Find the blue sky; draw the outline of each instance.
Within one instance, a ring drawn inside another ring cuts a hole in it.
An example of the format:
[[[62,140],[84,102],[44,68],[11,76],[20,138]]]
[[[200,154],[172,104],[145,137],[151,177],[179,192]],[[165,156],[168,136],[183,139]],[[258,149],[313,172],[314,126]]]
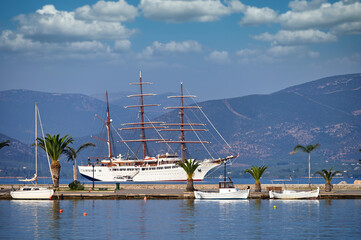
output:
[[[218,99],[242,96],[252,94],[264,94],[271,93],[289,86],[334,75],[361,72],[361,3],[357,0],[341,0],[337,1],[315,0],[276,1],[264,0],[243,1],[195,0],[176,1],[166,0],[115,1],[69,0],[1,0],[0,5],[0,73],[1,83],[0,90],[23,89],[63,93],[81,93],[88,94],[134,90],[128,83],[138,80],[139,70],[142,70],[143,80],[153,82],[152,91],[158,93],[178,91],[180,82],[184,82],[185,88],[191,93],[199,96],[199,100]]]

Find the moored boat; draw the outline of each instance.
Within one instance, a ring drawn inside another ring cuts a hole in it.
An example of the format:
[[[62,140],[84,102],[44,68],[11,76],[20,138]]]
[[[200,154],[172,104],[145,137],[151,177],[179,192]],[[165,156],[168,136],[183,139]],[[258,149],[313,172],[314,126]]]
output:
[[[218,192],[204,191],[196,191],[195,190],[194,195],[196,199],[219,199],[217,200],[226,199],[247,199],[249,195],[250,189],[242,190],[235,188],[233,183],[231,179],[228,177],[229,180],[227,182],[227,172],[226,168],[227,164],[227,160],[223,162],[224,166],[224,181],[220,181],[219,184],[219,188]]]
[[[204,191],[196,191],[195,190],[194,195],[196,199],[247,199],[249,195],[250,189],[242,190],[235,188],[232,181],[226,181],[224,182],[219,182],[219,190],[218,192]]]
[[[54,193],[53,189],[49,189],[45,187],[41,187],[37,186],[37,177],[38,179],[37,170],[38,163],[37,154],[37,118],[39,114],[39,111],[37,103],[35,103],[35,172],[34,176],[30,179],[22,179],[19,181],[28,182],[35,182],[35,185],[26,186],[22,186],[20,189],[16,190],[10,192],[11,197],[14,199],[51,199],[51,198]]]
[[[313,199],[318,197],[319,193],[319,186],[316,190],[306,191],[298,191],[288,190],[284,190],[281,192],[269,191],[269,196],[272,200],[272,198],[277,199]]]

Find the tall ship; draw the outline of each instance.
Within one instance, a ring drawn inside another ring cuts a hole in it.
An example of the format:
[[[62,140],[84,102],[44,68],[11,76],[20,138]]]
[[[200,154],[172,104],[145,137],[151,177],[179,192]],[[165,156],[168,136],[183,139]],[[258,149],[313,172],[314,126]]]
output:
[[[179,111],[179,122],[175,123],[169,123],[145,120],[145,108],[159,106],[159,104],[144,104],[145,97],[154,96],[155,94],[143,92],[144,86],[152,83],[142,81],[142,77],[140,72],[139,82],[130,84],[139,85],[139,94],[127,96],[138,98],[139,104],[137,105],[125,106],[125,108],[139,108],[139,121],[137,122],[122,124],[121,131],[140,131],[140,139],[125,140],[122,138],[120,142],[124,143],[132,153],[131,157],[124,157],[120,154],[114,157],[110,134],[112,121],[110,117],[108,95],[106,93],[107,109],[107,119],[102,121],[106,127],[107,133],[107,139],[99,139],[105,141],[108,147],[108,157],[91,162],[89,157],[88,164],[78,166],[80,174],[84,177],[90,180],[108,182],[122,182],[126,181],[143,182],[174,181],[187,181],[187,175],[183,168],[177,164],[188,157],[186,155],[188,144],[207,144],[207,141],[197,140],[187,140],[185,133],[191,131],[195,133],[208,130],[204,129],[195,129],[195,127],[206,125],[201,123],[191,123],[185,122],[184,116],[187,109],[200,109],[200,106],[184,106],[184,98],[193,98],[196,96],[186,95],[183,94],[183,84],[181,83],[180,95],[176,96],[170,96],[167,98],[175,98],[180,100],[180,106],[168,107],[165,109],[175,109]],[[207,173],[218,166],[223,162],[238,157],[233,155],[222,158],[208,158],[201,160],[196,160],[200,164],[193,177],[194,181],[202,181]],[[149,153],[148,146],[149,142],[154,142],[158,144],[166,144],[171,149],[170,144],[179,144],[180,155],[174,151],[159,153],[153,156]],[[165,139],[161,133],[165,131],[179,132],[178,140]],[[137,143],[141,145],[137,154],[128,147],[129,143]],[[146,132],[151,130],[155,131],[160,138],[146,138]],[[133,136],[138,136],[134,133]]]

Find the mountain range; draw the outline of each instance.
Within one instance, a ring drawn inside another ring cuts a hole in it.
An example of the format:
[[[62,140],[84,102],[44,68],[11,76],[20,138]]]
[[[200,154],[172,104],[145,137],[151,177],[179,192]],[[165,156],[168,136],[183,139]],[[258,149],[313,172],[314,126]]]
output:
[[[297,144],[305,145],[318,143],[322,145],[311,154],[313,172],[332,167],[348,177],[357,177],[361,175],[358,161],[361,157],[359,150],[361,146],[361,74],[349,74],[324,78],[295,86],[267,95],[252,95],[227,99],[213,100],[197,103],[210,121],[205,120],[208,128],[213,124],[227,142],[215,140],[211,141],[211,153],[215,157],[232,153],[240,155],[230,166],[231,176],[244,177],[244,169],[252,165],[268,165],[265,177],[279,177],[291,175],[300,177],[307,176],[307,155],[303,153],[289,154]],[[31,154],[30,145],[33,141],[34,102],[38,102],[45,131],[52,134],[69,134],[77,140],[77,144],[87,141],[99,142],[90,139],[90,135],[100,135],[102,122],[94,117],[96,113],[104,120],[106,105],[103,95],[59,94],[22,90],[0,91],[0,108],[2,115],[0,122],[1,139],[12,138],[20,147],[12,149],[11,158],[8,151],[0,150],[0,176],[8,176],[3,168],[10,165],[15,168],[17,163],[21,172],[24,166],[16,160],[21,158],[17,156]],[[138,114],[137,110],[123,108],[124,105],[134,105],[134,100],[125,96],[133,93],[109,93],[111,115],[114,128],[120,128],[122,123],[134,122]],[[177,122],[177,110],[171,111],[160,108],[154,108],[146,114],[150,119],[169,122]],[[178,103],[168,101],[167,96],[178,94],[166,93],[153,98],[146,98],[147,103],[159,103],[163,106],[171,106]],[[202,149],[189,146],[190,156],[200,159],[201,155],[209,154]],[[95,149],[84,151],[81,156],[85,158],[92,154],[102,154],[100,145]],[[206,118],[190,111],[187,121],[197,122]],[[71,167],[64,166],[64,174],[71,176]],[[133,137],[134,133],[121,132],[123,138]],[[124,153],[124,147],[117,143],[119,149],[117,153]],[[218,133],[211,129],[207,134],[213,137]],[[113,134],[115,141],[119,140],[117,134]],[[168,147],[158,147],[165,152]],[[178,136],[170,136],[164,135],[173,139]],[[15,139],[21,141],[23,145],[19,144]],[[228,151],[228,143],[232,150]],[[151,150],[156,148],[151,146]]]

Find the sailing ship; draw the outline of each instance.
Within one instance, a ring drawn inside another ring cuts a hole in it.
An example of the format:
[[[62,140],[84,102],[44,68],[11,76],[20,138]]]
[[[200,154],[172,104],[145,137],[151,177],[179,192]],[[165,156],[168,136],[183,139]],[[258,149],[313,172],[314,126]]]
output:
[[[175,109],[179,110],[180,116],[180,123],[168,123],[145,120],[145,107],[159,106],[159,104],[144,104],[144,98],[150,96],[154,96],[155,94],[143,92],[143,87],[151,83],[142,81],[142,76],[140,71],[139,82],[131,83],[139,86],[140,94],[127,96],[139,98],[140,102],[139,105],[126,106],[125,108],[139,108],[140,122],[130,123],[125,123],[120,130],[141,130],[140,139],[124,140],[119,141],[127,145],[127,143],[141,143],[142,157],[139,157],[130,149],[133,154],[132,158],[127,157],[125,158],[120,154],[117,156],[113,156],[110,134],[110,128],[111,122],[109,108],[108,94],[106,94],[107,108],[107,120],[102,122],[105,124],[107,132],[107,139],[100,139],[108,143],[108,157],[94,162],[88,161],[87,165],[78,166],[80,174],[87,179],[95,181],[114,182],[132,181],[139,182],[178,181],[186,181],[187,177],[186,172],[177,164],[186,158],[186,144],[204,144],[208,142],[204,141],[186,141],[184,132],[191,131],[195,132],[200,131],[204,131],[204,129],[194,129],[194,126],[200,126],[205,124],[197,123],[185,123],[184,118],[185,109],[201,108],[198,106],[184,106],[184,99],[196,96],[183,95],[183,84],[181,84],[181,94],[178,96],[173,96],[167,97],[180,99],[181,104],[177,107],[169,107],[165,109]],[[207,173],[218,166],[223,162],[234,158],[237,156],[231,155],[223,158],[210,158],[202,160],[193,177],[194,181],[202,181]],[[150,142],[170,144],[173,143],[180,144],[181,148],[181,156],[174,152],[167,152],[159,154],[155,156],[150,156],[147,145]],[[169,139],[164,139],[160,133],[162,131],[175,131],[180,132],[180,139],[176,141]],[[146,131],[151,129],[155,130],[159,134],[160,138],[146,138]],[[171,129],[168,127],[176,127]]]
[[[39,110],[38,107],[38,103],[35,103],[35,172],[34,176],[30,179],[21,179],[18,181],[29,182],[35,182],[35,185],[26,186],[22,186],[19,190],[11,191],[10,194],[13,199],[51,199],[51,198],[54,193],[54,191],[45,187],[41,187],[37,185],[38,172],[37,171],[38,167],[37,150],[37,119],[38,115],[40,116]]]

